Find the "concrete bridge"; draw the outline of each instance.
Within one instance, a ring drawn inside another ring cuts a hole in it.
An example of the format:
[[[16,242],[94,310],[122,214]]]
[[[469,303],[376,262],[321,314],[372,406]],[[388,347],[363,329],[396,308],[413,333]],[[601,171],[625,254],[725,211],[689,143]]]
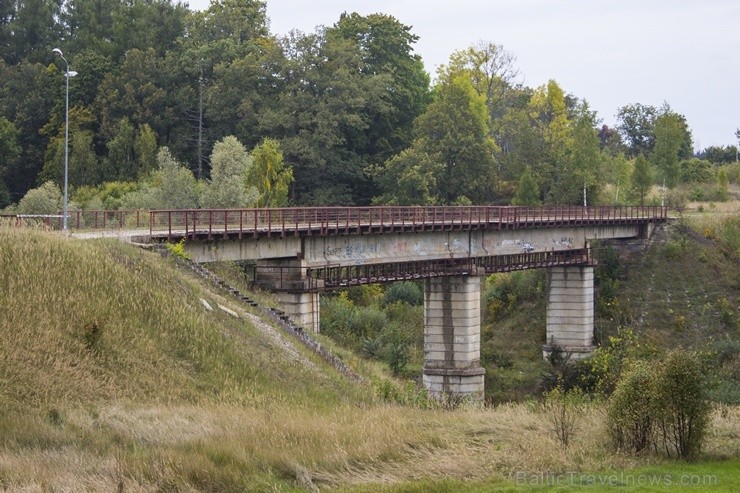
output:
[[[424,279],[425,351],[423,382],[433,396],[441,397],[448,394],[476,399],[483,397],[484,370],[480,365],[480,277],[495,272],[537,268],[547,268],[547,339],[542,351],[547,355],[554,345],[579,358],[592,352],[594,311],[594,271],[588,241],[608,239],[648,238],[656,225],[667,220],[666,208],[657,207],[480,207],[342,207],[224,210],[172,210],[150,211],[149,236],[152,241],[183,242],[185,249],[196,262],[255,260],[254,283],[277,294],[291,318],[308,330],[319,331],[319,295],[326,290],[367,283]]]

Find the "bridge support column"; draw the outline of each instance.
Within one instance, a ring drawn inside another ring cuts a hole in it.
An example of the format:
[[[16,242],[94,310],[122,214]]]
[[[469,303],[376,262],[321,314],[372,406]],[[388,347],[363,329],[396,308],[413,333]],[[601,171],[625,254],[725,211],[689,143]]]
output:
[[[309,289],[308,280],[304,277],[305,270],[298,259],[274,259],[258,261],[255,269],[254,280],[255,285],[268,291],[273,291],[286,315],[296,324],[309,331],[318,333],[320,325],[319,306],[319,293],[303,291]]]
[[[277,292],[276,295],[286,315],[296,324],[311,332],[318,333],[320,329],[319,293],[305,293]]]
[[[545,357],[549,357],[555,345],[576,359],[589,356],[593,350],[594,320],[594,266],[563,266],[548,268],[547,283],[546,342],[542,352]]]
[[[453,398],[466,398],[479,401],[483,398],[485,370],[480,366],[480,277],[434,277],[425,281],[425,326],[424,339],[425,359],[423,373],[423,383],[431,395],[438,399]]]

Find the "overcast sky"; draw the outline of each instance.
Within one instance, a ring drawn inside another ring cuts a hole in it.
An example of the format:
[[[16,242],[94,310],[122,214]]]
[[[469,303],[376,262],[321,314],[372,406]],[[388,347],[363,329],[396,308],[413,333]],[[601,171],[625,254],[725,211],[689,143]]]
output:
[[[271,33],[281,35],[293,29],[313,33],[318,25],[334,25],[342,12],[382,13],[391,15],[412,28],[412,32],[421,38],[414,47],[433,76],[438,65],[446,63],[452,52],[463,49],[480,40],[499,44],[516,57],[522,83],[536,88],[554,78],[566,92],[587,100],[605,124],[614,125],[616,111],[624,105],[638,103],[660,107],[665,100],[677,112],[685,115],[693,134],[695,149],[702,149],[712,145],[736,145],[735,130],[740,127],[740,1],[732,0],[371,0],[266,0]],[[192,9],[206,8],[210,0],[188,0]]]

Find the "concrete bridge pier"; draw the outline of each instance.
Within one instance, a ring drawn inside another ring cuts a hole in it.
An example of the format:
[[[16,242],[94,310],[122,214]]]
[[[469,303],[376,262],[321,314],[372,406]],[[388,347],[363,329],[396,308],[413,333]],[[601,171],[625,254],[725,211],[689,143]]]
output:
[[[546,343],[543,349],[543,356],[549,357],[554,346],[559,347],[573,359],[579,359],[589,356],[593,350],[594,322],[594,267],[589,264],[579,266],[563,266],[547,268],[547,277]]]
[[[273,291],[286,315],[296,324],[308,331],[319,333],[320,323],[319,293],[305,291],[308,287],[308,281],[305,276],[305,270],[299,259],[270,259],[257,261],[254,277],[254,283],[263,290]]]
[[[465,398],[473,400],[483,400],[485,370],[480,365],[480,277],[470,276],[431,278],[426,280],[424,302],[425,318],[424,341],[425,359],[423,371],[423,383],[431,395],[437,399],[454,398]]]

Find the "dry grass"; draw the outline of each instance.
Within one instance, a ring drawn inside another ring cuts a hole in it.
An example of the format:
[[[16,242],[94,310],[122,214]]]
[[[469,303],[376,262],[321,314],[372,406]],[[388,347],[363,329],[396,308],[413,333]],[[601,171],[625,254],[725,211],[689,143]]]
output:
[[[41,430],[50,431],[58,446],[7,446],[0,453],[0,478],[15,491],[37,491],[44,483],[54,486],[55,491],[112,490],[123,482],[126,491],[149,491],[177,484],[181,491],[220,491],[239,488],[265,490],[276,484],[303,486],[348,486],[366,483],[391,484],[422,479],[454,478],[468,480],[512,477],[519,471],[537,472],[596,471],[623,469],[662,461],[651,456],[638,458],[614,453],[607,444],[602,408],[596,405],[580,415],[572,445],[563,451],[550,432],[547,416],[537,407],[523,404],[453,411],[431,410],[426,411],[385,405],[362,406],[340,405],[326,409],[282,403],[251,409],[230,405],[172,406],[146,407],[114,404],[97,409],[77,408],[69,410],[61,424],[39,423]],[[705,450],[714,458],[739,457],[740,411],[735,407],[718,411]]]
[[[358,388],[341,379],[319,361],[304,353],[310,364],[283,350],[282,344],[242,319],[202,308],[200,297],[213,303],[230,304],[156,256],[109,241],[87,243],[33,231],[0,228],[0,406],[0,484],[7,491],[239,491],[310,490],[317,485],[350,487],[363,483],[391,484],[423,478],[487,479],[508,478],[517,471],[587,471],[625,468],[658,460],[617,455],[607,445],[602,408],[594,404],[580,415],[572,445],[564,451],[553,437],[546,414],[535,404],[506,405],[488,409],[426,410],[379,403],[368,388]],[[713,457],[739,456],[740,410],[724,406],[718,413],[705,450]]]

